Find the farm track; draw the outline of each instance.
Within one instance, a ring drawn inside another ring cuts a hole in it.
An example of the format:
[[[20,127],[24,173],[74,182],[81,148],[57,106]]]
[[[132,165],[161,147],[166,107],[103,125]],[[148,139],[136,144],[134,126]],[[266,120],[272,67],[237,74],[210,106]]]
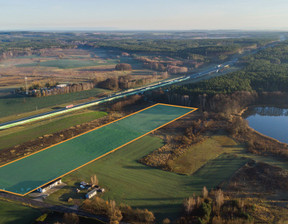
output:
[[[80,210],[73,209],[69,207],[65,206],[55,205],[44,202],[38,201],[25,197],[23,197],[6,193],[2,192],[0,192],[0,198],[2,198],[8,200],[16,201],[31,207],[40,209],[46,211],[50,211],[64,213],[74,213],[78,215],[79,216],[90,218],[94,218],[104,223],[106,223],[108,222],[107,218],[104,217],[99,215],[96,215]]]

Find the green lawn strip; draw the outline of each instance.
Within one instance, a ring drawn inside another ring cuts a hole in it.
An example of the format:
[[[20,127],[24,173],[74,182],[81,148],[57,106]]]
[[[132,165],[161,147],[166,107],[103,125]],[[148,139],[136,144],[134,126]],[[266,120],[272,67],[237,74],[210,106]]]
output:
[[[277,166],[283,169],[284,169],[288,170],[288,165],[287,161],[279,159],[279,157],[277,160],[277,157],[269,156],[256,155],[256,154],[241,152],[241,150],[238,154],[237,152],[237,156],[245,157],[256,161],[257,162],[261,162],[266,163],[272,166]]]
[[[1,189],[18,193],[23,194],[64,174],[94,159],[143,135],[187,113],[192,111],[192,109],[167,106],[163,105],[157,105],[155,106],[123,119],[85,134],[49,148],[45,150],[25,158],[9,164],[0,168],[0,185]]]
[[[195,193],[200,193],[204,185],[210,189],[225,180],[231,177],[232,174],[244,164],[246,160],[237,157],[229,158],[223,157],[210,161],[197,172],[194,176],[181,175],[148,167],[137,162],[141,158],[163,145],[162,140],[156,137],[146,136],[101,159],[94,162],[64,177],[63,180],[69,186],[49,196],[47,200],[54,203],[62,203],[66,204],[69,197],[76,199],[85,195],[75,193],[76,187],[79,187],[79,182],[83,180],[89,181],[92,174],[96,174],[99,180],[99,184],[108,190],[103,196],[105,200],[112,199],[119,203],[125,203],[138,208],[146,208],[153,211],[158,219],[161,220],[166,217],[173,219],[178,216],[181,211],[183,200]]]
[[[35,219],[41,215],[41,212],[35,209],[21,205],[15,202],[11,202],[5,201],[0,200],[0,224],[20,224],[18,223],[25,224],[29,224],[34,223]]]
[[[3,149],[13,146],[29,141],[46,134],[51,134],[70,127],[97,119],[107,115],[107,114],[108,113],[104,112],[97,111],[91,112],[92,111],[81,114],[74,115],[63,118],[52,120],[53,121],[47,123],[47,121],[42,125],[35,126],[31,128],[28,128],[24,130],[3,136],[0,137],[0,143],[1,141],[0,150]]]
[[[173,171],[177,173],[191,175],[209,161],[209,160],[217,158],[220,155],[224,153],[235,153],[244,150],[243,146],[239,145],[232,139],[225,135],[214,135],[207,138],[205,141],[192,146],[182,155],[171,163]]]
[[[28,112],[35,111],[36,109],[40,109],[50,107],[54,107],[58,105],[71,103],[91,97],[95,97],[101,93],[105,92],[106,90],[95,88],[90,90],[66,94],[49,96],[45,97],[23,97],[19,96],[11,97],[0,97],[0,117],[4,117],[23,113]],[[17,117],[14,118],[17,119]]]

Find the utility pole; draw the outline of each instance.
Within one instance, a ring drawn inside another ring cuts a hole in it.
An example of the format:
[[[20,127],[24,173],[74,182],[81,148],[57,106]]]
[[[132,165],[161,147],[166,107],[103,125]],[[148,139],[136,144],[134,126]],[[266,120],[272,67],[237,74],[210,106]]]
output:
[[[25,85],[26,95],[28,95],[27,81],[27,77],[25,75]]]

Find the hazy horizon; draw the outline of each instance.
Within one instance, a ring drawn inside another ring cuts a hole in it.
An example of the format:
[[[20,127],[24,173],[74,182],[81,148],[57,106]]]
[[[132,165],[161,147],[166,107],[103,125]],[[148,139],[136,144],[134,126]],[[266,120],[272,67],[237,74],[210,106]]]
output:
[[[52,0],[48,1],[38,0],[30,0],[26,1],[14,0],[6,1],[0,0],[0,30],[76,30],[82,29],[93,30],[137,31],[174,30],[249,30],[288,30],[288,26],[286,23],[288,20],[287,8],[288,10],[288,1],[282,0],[276,0],[272,2],[269,0],[249,0],[238,1],[220,0],[216,1],[210,0],[199,1],[191,0],[181,0],[177,1],[167,0],[148,0],[140,2],[129,0],[124,0],[120,1],[112,0],[105,2],[97,0],[84,0],[80,1],[72,0],[64,0],[60,1]]]

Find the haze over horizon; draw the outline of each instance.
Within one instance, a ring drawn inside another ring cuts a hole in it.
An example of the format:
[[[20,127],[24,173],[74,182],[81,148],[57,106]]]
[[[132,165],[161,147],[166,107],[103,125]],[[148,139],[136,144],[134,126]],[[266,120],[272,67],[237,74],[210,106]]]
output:
[[[97,0],[63,0],[59,1],[53,0],[48,1],[38,0],[30,0],[26,1],[14,0],[6,1],[0,0],[0,30],[104,30],[229,30],[233,29],[240,30],[288,30],[288,13],[287,15],[288,4],[288,0],[274,0],[273,3],[269,0],[249,0],[238,1],[220,0],[216,1],[210,0],[199,1],[191,0],[181,0],[177,1],[171,0],[149,0],[138,2],[130,0],[125,0],[121,1],[111,0],[106,2]]]

